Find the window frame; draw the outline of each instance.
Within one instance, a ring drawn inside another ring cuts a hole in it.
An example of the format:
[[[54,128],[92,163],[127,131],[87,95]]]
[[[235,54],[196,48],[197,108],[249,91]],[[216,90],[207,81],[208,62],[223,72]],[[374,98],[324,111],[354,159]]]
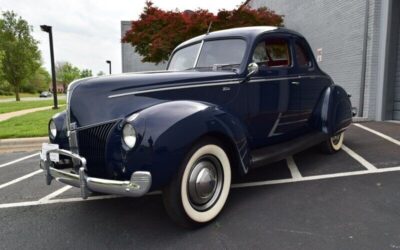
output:
[[[268,72],[275,72],[285,70],[290,70],[294,69],[294,52],[292,46],[293,46],[291,36],[287,34],[279,33],[272,33],[270,34],[264,34],[254,41],[252,48],[249,55],[249,63],[253,62],[253,55],[257,47],[261,42],[265,42],[265,40],[277,38],[278,39],[282,39],[286,41],[288,46],[288,55],[290,60],[290,64],[286,66],[272,67],[266,66],[264,70],[261,66],[259,71]]]
[[[311,71],[315,69],[316,62],[315,64],[315,62],[313,53],[309,45],[304,38],[294,36],[292,40],[293,53],[295,57],[295,61],[296,67],[300,70],[304,70]],[[306,66],[300,66],[300,65],[298,61],[296,50],[296,43],[303,48],[305,53],[307,53],[308,59],[310,63],[310,65],[305,67]]]

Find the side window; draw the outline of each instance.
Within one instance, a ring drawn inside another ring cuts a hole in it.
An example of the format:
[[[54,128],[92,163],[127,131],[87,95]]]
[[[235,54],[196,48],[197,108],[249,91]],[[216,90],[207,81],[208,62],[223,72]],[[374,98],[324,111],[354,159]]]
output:
[[[281,38],[267,38],[256,46],[255,50],[253,54],[253,61],[262,66],[270,68],[285,68],[291,66],[291,60],[290,56],[289,43],[287,39]]]
[[[304,44],[299,41],[295,41],[295,45],[294,47],[297,61],[297,65],[302,68],[308,68],[312,66],[311,58],[308,52],[308,51],[304,45]]]

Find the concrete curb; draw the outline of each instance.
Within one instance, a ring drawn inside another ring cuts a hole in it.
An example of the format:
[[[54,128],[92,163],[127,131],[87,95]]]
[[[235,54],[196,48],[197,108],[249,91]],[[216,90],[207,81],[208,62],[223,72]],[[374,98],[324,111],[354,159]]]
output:
[[[353,117],[353,122],[365,122],[372,121],[372,119],[365,117]]]
[[[48,137],[36,137],[34,138],[28,138],[6,139],[0,139],[0,153],[18,152],[21,151],[35,151],[35,150],[39,151],[41,148],[42,143],[48,142],[49,141]]]

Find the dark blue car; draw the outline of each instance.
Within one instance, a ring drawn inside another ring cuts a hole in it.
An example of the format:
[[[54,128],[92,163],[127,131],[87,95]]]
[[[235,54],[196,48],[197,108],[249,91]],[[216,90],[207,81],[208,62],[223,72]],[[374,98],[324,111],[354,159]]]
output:
[[[348,94],[317,66],[310,47],[302,35],[287,29],[261,26],[217,31],[194,38],[179,45],[173,52],[166,71],[136,73],[81,79],[69,85],[67,97],[67,110],[54,116],[49,123],[50,144],[43,145],[41,167],[45,170],[47,185],[54,179],[66,184],[79,187],[83,198],[95,192],[135,197],[144,195],[153,190],[162,190],[166,210],[175,222],[188,227],[198,226],[213,220],[223,208],[228,196],[232,178],[244,175],[254,168],[264,166],[315,145],[319,145],[326,153],[335,153],[341,149],[345,129],[352,123],[352,109]]]

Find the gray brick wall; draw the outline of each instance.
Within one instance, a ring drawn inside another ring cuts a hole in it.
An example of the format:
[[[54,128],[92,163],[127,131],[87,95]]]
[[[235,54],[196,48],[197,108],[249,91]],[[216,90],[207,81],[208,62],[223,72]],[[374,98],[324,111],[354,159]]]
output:
[[[340,0],[336,1],[326,0],[304,0],[300,1],[284,0],[253,0],[249,5],[254,8],[266,6],[280,14],[285,15],[284,22],[286,27],[297,31],[304,35],[310,44],[315,54],[318,48],[323,48],[323,61],[318,65],[331,76],[336,83],[344,87],[352,96],[352,105],[358,107],[362,72],[362,61],[366,4],[366,0]],[[376,1],[370,0],[370,15],[368,28],[369,36],[367,47],[366,82],[364,115],[374,120],[376,97],[377,69],[378,45],[379,39],[376,33],[379,23],[380,1]]]
[[[393,113],[393,118],[397,120],[400,120],[400,27],[398,27],[398,31],[397,50],[397,54],[396,71],[395,75],[394,94]]]
[[[122,71],[123,73],[130,72],[147,71],[156,70],[162,70],[166,68],[166,64],[161,64],[157,65],[150,63],[144,63],[141,61],[142,57],[134,51],[134,47],[133,47],[129,44],[125,43],[121,43],[122,57]],[[129,30],[131,26],[131,22],[129,21],[121,21],[121,37],[123,37],[125,33]]]
[[[376,115],[376,96],[378,80],[379,49],[379,30],[381,19],[380,20],[381,6],[381,1],[371,1],[370,2],[368,30],[367,58],[366,59],[366,79],[365,83],[366,87],[365,91],[364,112],[364,116],[374,119]]]

